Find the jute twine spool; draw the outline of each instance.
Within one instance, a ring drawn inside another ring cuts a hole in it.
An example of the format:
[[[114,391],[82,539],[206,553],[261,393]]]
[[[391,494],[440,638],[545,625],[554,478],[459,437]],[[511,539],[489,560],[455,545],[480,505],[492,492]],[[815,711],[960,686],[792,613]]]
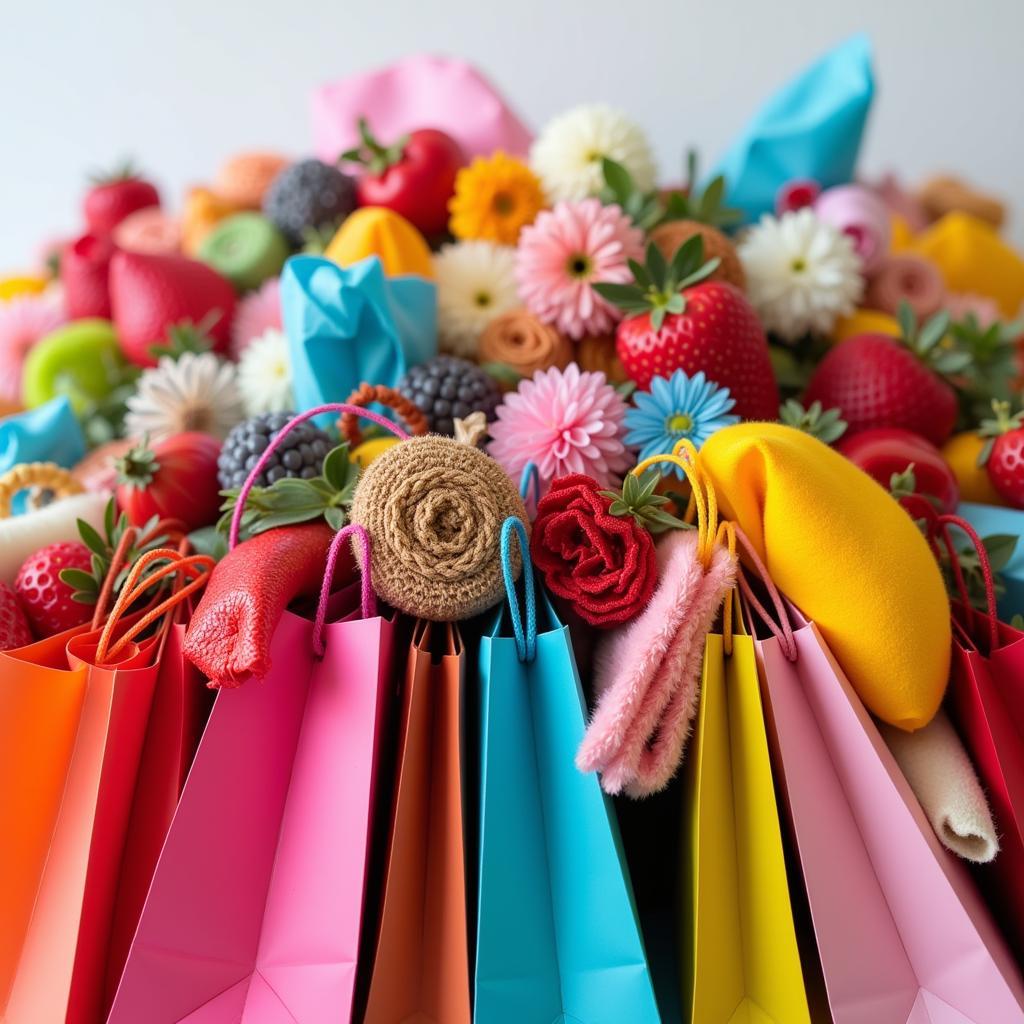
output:
[[[454,621],[469,618],[502,600],[504,592],[499,545],[502,523],[512,514],[528,522],[522,498],[499,464],[480,450],[446,437],[430,435],[410,438],[385,451],[364,472],[356,488],[349,521],[364,526],[372,541],[372,581],[379,596],[398,610],[433,621]],[[517,577],[522,567],[518,550],[514,554],[514,571]]]

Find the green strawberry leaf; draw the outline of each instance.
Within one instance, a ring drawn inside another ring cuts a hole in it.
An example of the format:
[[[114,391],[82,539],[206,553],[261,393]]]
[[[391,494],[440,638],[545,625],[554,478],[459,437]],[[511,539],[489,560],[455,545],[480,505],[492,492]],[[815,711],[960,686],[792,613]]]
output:
[[[1012,558],[1019,539],[1015,535],[1001,534],[993,534],[981,539],[987,553],[991,568],[995,573],[1003,570]]]
[[[60,571],[59,577],[64,583],[78,591],[94,594],[98,594],[99,586],[96,579],[91,574],[76,568],[67,568]]]
[[[80,518],[77,521],[78,532],[83,542],[91,552],[102,557],[107,555],[107,544],[95,529],[87,522]]]

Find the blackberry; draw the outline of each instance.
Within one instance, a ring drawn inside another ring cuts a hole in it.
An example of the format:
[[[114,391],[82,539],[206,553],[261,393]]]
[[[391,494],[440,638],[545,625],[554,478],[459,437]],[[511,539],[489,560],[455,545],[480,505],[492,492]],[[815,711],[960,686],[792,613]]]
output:
[[[441,354],[424,364],[411,368],[399,382],[397,390],[415,403],[428,419],[430,432],[454,436],[454,418],[466,418],[471,413],[478,410],[483,411],[489,421],[494,419],[496,409],[502,397],[496,382],[481,368],[462,358]]]
[[[354,180],[333,166],[312,158],[289,165],[274,178],[264,198],[263,212],[295,246],[302,244],[306,231],[321,229],[326,225],[340,222],[352,212],[356,203]]]
[[[241,487],[259,458],[270,442],[295,415],[291,412],[273,412],[252,417],[235,426],[226,437],[218,461],[218,479],[222,489]],[[312,478],[320,475],[325,457],[334,446],[330,436],[307,420],[291,430],[274,453],[256,481],[256,485],[265,487],[284,477]]]

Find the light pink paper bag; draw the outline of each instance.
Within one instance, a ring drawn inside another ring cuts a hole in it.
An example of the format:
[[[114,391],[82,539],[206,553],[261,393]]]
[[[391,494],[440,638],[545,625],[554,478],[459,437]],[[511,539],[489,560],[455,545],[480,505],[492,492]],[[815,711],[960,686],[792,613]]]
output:
[[[942,847],[876,727],[816,629],[793,612],[794,629],[756,641],[759,666],[775,766],[790,817],[833,1019],[839,1024],[1007,1024],[1024,1021],[1024,992],[1019,971],[962,864]]]
[[[394,622],[376,615],[365,574],[369,565],[368,540],[359,527],[348,527],[337,535],[331,547],[321,605],[322,616],[336,556],[349,531],[361,532],[364,576],[362,612],[322,627],[323,657],[317,657],[317,624],[286,611],[272,639],[272,670],[268,677],[219,692],[161,856],[109,1020],[113,1024],[321,1024],[350,1021],[358,955],[379,743],[389,696]]]
[[[411,131],[425,127],[443,130],[460,143],[467,160],[501,149],[509,155],[522,156],[528,152],[532,134],[483,75],[464,61],[422,54],[411,56],[382,69],[340,79],[317,88],[312,95],[312,118],[315,155],[332,164],[342,152],[361,144],[356,122],[366,116],[376,138],[389,145]]]

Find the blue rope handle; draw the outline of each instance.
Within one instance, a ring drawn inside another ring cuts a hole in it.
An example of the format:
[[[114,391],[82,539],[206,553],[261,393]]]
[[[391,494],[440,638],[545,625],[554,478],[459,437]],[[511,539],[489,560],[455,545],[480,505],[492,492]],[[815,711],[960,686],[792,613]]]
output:
[[[534,462],[528,461],[524,466],[521,474],[520,485],[520,495],[524,503],[528,501],[532,482],[533,490],[534,500],[539,502],[540,496],[540,478],[538,468]]]
[[[503,523],[500,540],[500,551],[503,575],[519,660],[525,662],[533,661],[536,654],[537,626],[536,617],[536,601],[533,568],[530,556],[526,527],[518,517],[510,516]],[[513,532],[517,535],[523,566],[526,612],[526,626],[524,630],[516,592],[511,560],[510,539]]]

